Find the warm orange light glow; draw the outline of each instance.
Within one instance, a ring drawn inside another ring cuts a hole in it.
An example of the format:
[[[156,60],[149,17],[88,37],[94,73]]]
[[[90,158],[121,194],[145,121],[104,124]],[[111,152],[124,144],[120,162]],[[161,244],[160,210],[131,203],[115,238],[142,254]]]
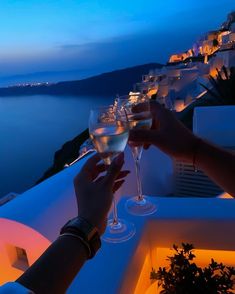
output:
[[[131,103],[137,103],[139,98],[140,92],[129,92],[129,99]]]
[[[217,73],[218,75],[216,68],[211,68],[210,71],[210,76],[215,77],[213,78],[217,77]]]
[[[38,232],[31,228],[20,223],[11,220],[5,219],[0,219],[0,229],[1,233],[0,246],[0,285],[1,285],[9,281],[13,281],[19,277],[23,272],[23,271],[15,267],[14,266],[16,255],[15,253],[16,247],[22,248],[26,251],[29,264],[30,265],[36,261],[39,257],[51,243],[49,240],[48,240]]]
[[[205,95],[207,92],[207,90],[204,91],[197,96],[196,99],[198,99]]]
[[[146,294],[157,294],[158,293],[157,290],[158,287],[157,282],[154,282],[147,290],[145,293]]]
[[[188,58],[193,56],[193,51],[194,50],[190,49],[188,51],[178,54],[174,54],[170,56],[169,62],[172,63],[176,62],[180,62]]]
[[[234,197],[229,194],[225,192],[226,193],[223,193],[216,198],[227,199],[234,199],[232,198]]]
[[[170,63],[183,61],[184,60],[187,58],[187,55],[184,53],[180,54],[175,54],[170,57],[169,61]]]
[[[150,254],[147,254],[145,258],[145,260],[138,280],[136,286],[134,293],[135,294],[142,294],[145,292],[142,290],[150,288],[151,283],[150,276],[151,268],[152,270]]]
[[[151,98],[151,96],[157,93],[157,89],[155,87],[154,89],[150,89],[147,94],[147,96]]]
[[[210,262],[212,257],[215,261],[216,261],[224,263],[226,265],[231,266],[235,266],[235,251],[213,250],[196,249],[194,252],[196,256],[195,261],[199,266],[203,267],[207,266]],[[152,259],[153,267],[156,269],[161,266],[161,267],[170,265],[168,264],[170,263],[166,260],[167,256],[172,256],[174,251],[172,249],[166,248],[158,248],[158,247],[152,250]]]
[[[200,50],[200,54],[204,56],[207,55],[211,55],[216,51],[218,50],[219,46],[214,46],[214,38],[213,40],[211,39],[207,39],[209,40],[205,40],[202,45],[199,49]],[[217,41],[217,38],[216,39]]]
[[[179,112],[185,109],[186,105],[185,107],[185,104],[183,100],[175,100],[175,105],[174,109],[175,107],[175,111]]]
[[[168,248],[164,248],[156,247],[151,252],[147,254],[138,280],[137,281],[135,290],[134,294],[143,294],[141,293],[150,294],[157,293],[157,284],[155,283],[151,285],[150,274],[152,267],[156,269],[156,270],[160,267],[166,267],[169,265],[169,261],[167,261],[167,256],[171,256],[174,254],[172,250]],[[215,250],[210,250],[198,249],[193,251],[196,256],[195,261],[198,266],[203,267],[207,266],[211,262],[211,258],[218,262],[221,262],[228,266],[235,266],[235,251]]]

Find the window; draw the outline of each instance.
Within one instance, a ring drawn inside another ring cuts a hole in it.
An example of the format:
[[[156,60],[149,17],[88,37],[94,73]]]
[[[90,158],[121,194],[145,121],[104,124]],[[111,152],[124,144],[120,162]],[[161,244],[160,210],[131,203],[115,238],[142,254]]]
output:
[[[25,249],[20,247],[11,245],[7,245],[7,249],[8,255],[10,262],[11,266],[20,270],[24,271],[29,268],[29,263],[27,253]]]
[[[29,264],[27,254],[25,249],[19,247],[15,247],[16,254],[16,258],[15,262],[12,265],[12,266],[22,270],[26,270],[29,266]]]

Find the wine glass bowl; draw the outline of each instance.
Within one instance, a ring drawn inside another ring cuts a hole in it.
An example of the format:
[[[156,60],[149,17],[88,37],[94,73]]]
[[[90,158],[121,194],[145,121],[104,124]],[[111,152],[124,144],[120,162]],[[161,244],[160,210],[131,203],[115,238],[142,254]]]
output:
[[[124,150],[128,139],[128,126],[123,121],[122,125],[118,124],[116,120],[116,116],[112,106],[103,107],[91,110],[89,122],[89,129],[90,137],[93,142],[95,148],[100,155],[103,160],[104,160],[105,164],[110,165],[114,157],[115,157]]]

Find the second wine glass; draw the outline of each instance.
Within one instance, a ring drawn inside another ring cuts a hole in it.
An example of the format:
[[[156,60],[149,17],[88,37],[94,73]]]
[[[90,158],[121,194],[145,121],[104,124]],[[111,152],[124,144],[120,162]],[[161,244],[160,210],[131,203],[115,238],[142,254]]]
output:
[[[116,98],[116,108],[119,112],[123,111],[127,118],[130,130],[133,129],[150,129],[152,124],[152,115],[151,115],[149,99],[147,96],[140,94],[129,95],[121,96]],[[126,208],[129,213],[136,215],[143,216],[153,214],[157,209],[156,205],[153,202],[150,197],[143,195],[142,189],[142,185],[140,171],[140,161],[143,149],[143,146],[134,146],[133,142],[127,141],[131,149],[135,164],[136,173],[137,181],[137,187],[138,195],[128,200],[126,204]]]

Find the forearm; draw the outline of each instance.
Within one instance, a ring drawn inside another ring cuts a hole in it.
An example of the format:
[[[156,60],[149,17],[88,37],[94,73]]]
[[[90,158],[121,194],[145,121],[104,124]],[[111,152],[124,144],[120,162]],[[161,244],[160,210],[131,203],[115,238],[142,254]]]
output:
[[[76,275],[87,259],[87,254],[86,249],[79,239],[69,236],[62,236],[55,241],[43,254],[43,255],[16,281],[37,294],[44,293],[42,294],[53,293],[64,293]]]
[[[195,156],[195,166],[199,169],[203,171],[215,182],[225,191],[235,197],[235,155],[228,151],[224,150],[209,143],[204,141],[201,141],[196,151]]]

